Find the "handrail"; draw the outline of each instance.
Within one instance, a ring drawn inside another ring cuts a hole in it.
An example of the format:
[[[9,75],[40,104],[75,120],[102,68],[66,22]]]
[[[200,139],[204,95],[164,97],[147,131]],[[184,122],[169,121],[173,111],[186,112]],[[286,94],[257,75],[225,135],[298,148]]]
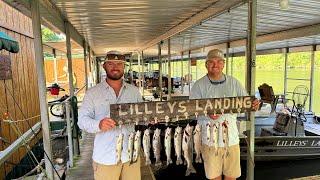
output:
[[[62,101],[59,101],[59,99],[51,102],[48,102],[48,105],[61,104],[63,104],[70,100],[72,98],[70,95],[69,97]],[[86,84],[83,86],[74,93],[74,97],[75,96],[83,89],[88,85]]]
[[[34,138],[35,135],[32,133],[34,132],[32,131],[37,132],[40,130],[41,126],[41,121],[39,121],[30,129],[26,132],[9,146],[5,149],[2,151],[0,151],[0,165],[1,165],[16,151],[23,145],[27,142]],[[33,128],[33,131],[32,130]]]
[[[74,94],[74,96],[70,96],[65,99],[62,101],[58,100],[55,102],[49,103],[52,105],[60,104],[64,106],[65,107],[65,111],[64,114],[65,114],[64,118],[67,123],[67,131],[69,155],[68,167],[73,167],[73,154],[74,156],[73,147],[73,140],[72,131],[76,123],[74,117],[75,116],[74,113],[70,113],[74,111],[73,110],[70,103],[72,102],[70,100],[83,89],[88,85],[84,85],[84,86],[77,90]],[[77,154],[77,150],[75,150],[76,155]],[[74,146],[77,147],[77,145]]]
[[[76,95],[83,89],[88,85],[86,83],[84,86],[77,90],[74,94],[74,97]],[[64,103],[68,101],[73,97],[70,96],[63,101],[60,103]]]
[[[70,104],[71,103],[70,100],[72,98],[77,94],[88,85],[84,85],[84,86],[77,90],[74,94],[74,96],[70,96],[62,101],[58,101],[50,103],[51,105],[60,104],[64,105],[65,107],[65,116],[64,118],[67,123],[67,131],[69,155],[68,167],[73,167],[74,163],[73,158],[74,153],[73,150],[73,143],[72,138],[73,140],[72,131],[74,124],[77,124],[74,121],[73,112],[72,115],[69,113],[74,111],[73,110]]]

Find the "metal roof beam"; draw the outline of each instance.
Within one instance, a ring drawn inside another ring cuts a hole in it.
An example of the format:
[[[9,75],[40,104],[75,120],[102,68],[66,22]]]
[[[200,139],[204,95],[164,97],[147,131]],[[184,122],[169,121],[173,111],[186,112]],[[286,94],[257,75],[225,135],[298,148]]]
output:
[[[292,29],[281,31],[263,35],[257,36],[257,44],[260,44],[275,41],[279,41],[291,39],[295,38],[312,36],[320,34],[320,24],[313,24],[315,25],[311,25]],[[191,49],[185,49],[182,51],[186,51],[190,50],[192,51],[204,48],[204,52],[214,48],[224,49],[226,42],[220,43],[221,42],[217,43],[213,43],[203,46],[195,47]],[[230,41],[230,48],[240,47],[246,45],[246,39],[238,39],[240,40],[236,40]]]
[[[256,51],[256,55],[260,55],[273,54],[278,54],[283,53],[283,48],[279,48],[281,49],[274,49],[258,50]],[[230,57],[238,57],[245,56],[245,52],[239,52],[235,53],[230,53]]]
[[[61,32],[65,33],[65,26],[64,21],[68,21],[70,29],[70,36],[72,40],[73,40],[81,46],[83,45],[83,42],[84,38],[67,19],[65,15],[53,4],[48,0],[42,0],[38,3],[40,3],[40,9],[44,10],[47,12],[41,14],[42,24],[44,24],[55,31],[59,30]],[[31,17],[31,13],[30,8],[31,6],[29,1],[25,0],[4,0],[6,3],[15,8],[24,14],[29,17]]]
[[[311,36],[320,34],[320,24],[315,24],[313,25],[312,25],[296,28],[283,31],[276,32],[264,35],[261,35],[257,37],[257,44],[265,43],[267,42],[278,41],[296,38],[303,37]],[[230,42],[230,46],[231,48],[234,47],[245,46],[246,42],[246,39],[240,39],[242,40],[238,40]]]
[[[53,4],[48,0],[42,0],[41,2],[41,6],[48,11],[47,12],[47,13],[54,17],[55,20],[53,21],[49,21],[52,19],[49,17],[41,16],[51,23],[54,26],[58,28],[60,31],[65,33],[66,35],[65,28],[65,22],[66,20],[69,25],[70,35],[71,39],[78,43],[81,47],[83,45],[83,41],[84,39],[80,34],[68,20],[64,14]],[[45,14],[44,14],[42,15],[47,15]]]
[[[316,49],[314,50],[320,50],[319,45],[306,45],[306,46],[288,47],[288,53],[306,52],[310,52],[314,46]],[[255,54],[260,55],[276,54],[280,54],[285,52],[285,50],[282,46],[282,48],[268,49],[257,50],[256,52],[258,52]],[[235,53],[230,53],[230,56],[234,57],[238,57],[245,56],[245,52],[237,52]]]
[[[230,9],[241,5],[245,3],[247,1],[245,0],[238,0],[228,1],[220,0],[215,2],[211,5],[199,13],[192,16],[179,24],[175,26],[165,33],[148,42],[137,51],[141,51],[144,50],[156,44],[173,36],[195,25],[199,24],[204,21],[215,16],[221,15],[221,14]]]

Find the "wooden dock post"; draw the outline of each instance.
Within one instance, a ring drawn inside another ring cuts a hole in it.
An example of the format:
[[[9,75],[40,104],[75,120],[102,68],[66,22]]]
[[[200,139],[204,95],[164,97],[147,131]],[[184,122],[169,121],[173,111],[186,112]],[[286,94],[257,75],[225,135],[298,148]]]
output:
[[[246,87],[249,94],[254,96],[255,92],[255,72],[256,64],[255,66],[256,56],[256,32],[257,10],[257,0],[249,0],[248,5],[248,25],[247,38],[248,36],[246,48],[247,72],[247,78]],[[249,180],[253,180],[254,178],[254,152],[255,146],[254,148],[255,142],[255,116],[253,112],[250,112],[246,115],[248,115],[248,119],[250,123],[249,136],[249,141],[247,155],[247,179]]]
[[[34,1],[30,1],[31,6],[32,28],[33,26],[34,42],[35,54],[36,66],[38,77],[37,75],[39,91],[40,111],[42,126],[43,139],[43,143],[45,154],[44,158],[45,162],[46,172],[49,179],[53,179],[53,166],[50,161],[51,160],[52,162],[52,149],[50,137],[50,133],[47,102],[46,91],[46,83],[45,79],[44,66],[43,51],[42,42],[41,27],[39,7],[39,1],[37,0],[32,0]]]

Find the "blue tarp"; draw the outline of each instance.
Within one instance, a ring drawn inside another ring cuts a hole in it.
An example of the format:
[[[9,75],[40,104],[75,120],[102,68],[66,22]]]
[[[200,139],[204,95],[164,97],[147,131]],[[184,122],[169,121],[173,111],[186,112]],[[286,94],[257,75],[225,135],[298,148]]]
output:
[[[4,49],[12,53],[16,53],[19,52],[19,46],[18,42],[3,32],[0,32],[0,50]]]

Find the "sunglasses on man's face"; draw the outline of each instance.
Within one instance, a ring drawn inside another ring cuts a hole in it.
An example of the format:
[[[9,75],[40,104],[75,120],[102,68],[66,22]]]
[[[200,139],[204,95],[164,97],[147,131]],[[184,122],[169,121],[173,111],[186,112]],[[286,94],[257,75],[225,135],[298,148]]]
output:
[[[125,56],[124,55],[112,54],[107,54],[106,56],[106,60],[121,60],[125,61]]]
[[[116,62],[118,61],[114,62],[106,62],[106,65],[110,67],[120,67],[124,65],[124,62],[118,62],[120,61]]]

